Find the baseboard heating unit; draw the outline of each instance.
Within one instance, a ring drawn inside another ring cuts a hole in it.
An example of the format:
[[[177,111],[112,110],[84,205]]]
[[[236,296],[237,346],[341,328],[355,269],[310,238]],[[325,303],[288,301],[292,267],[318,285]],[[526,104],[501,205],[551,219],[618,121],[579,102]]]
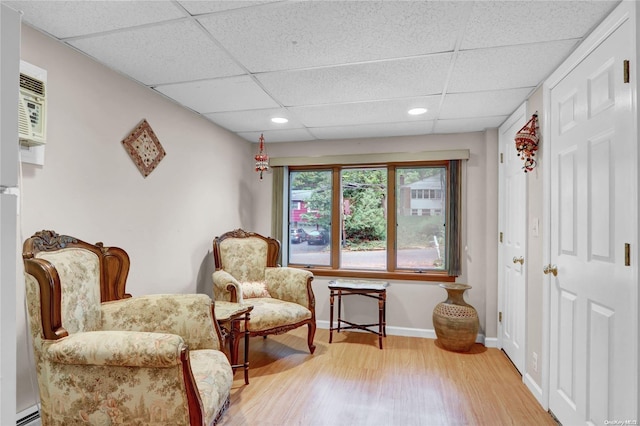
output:
[[[16,422],[16,426],[41,426],[41,422],[40,413],[37,405],[22,411],[16,415],[17,420]]]

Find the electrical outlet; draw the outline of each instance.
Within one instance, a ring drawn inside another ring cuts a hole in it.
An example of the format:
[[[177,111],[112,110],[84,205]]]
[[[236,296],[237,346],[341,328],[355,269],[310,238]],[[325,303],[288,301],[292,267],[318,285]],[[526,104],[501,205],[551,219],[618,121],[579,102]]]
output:
[[[532,355],[532,365],[534,372],[537,372],[538,370],[538,354],[535,352],[533,352]]]

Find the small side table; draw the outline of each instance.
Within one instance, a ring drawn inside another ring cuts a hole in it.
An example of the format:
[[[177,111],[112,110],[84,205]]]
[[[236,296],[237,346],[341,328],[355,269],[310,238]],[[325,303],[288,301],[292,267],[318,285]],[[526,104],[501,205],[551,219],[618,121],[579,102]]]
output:
[[[328,286],[330,290],[330,336],[329,343],[331,343],[333,330],[340,332],[341,329],[360,329],[378,335],[380,349],[383,349],[382,338],[386,336],[386,289],[389,285],[389,282],[375,281],[353,280],[337,280],[329,282]],[[379,312],[377,324],[356,324],[342,319],[341,314],[341,304],[343,295],[354,295],[354,294],[373,298],[378,300]],[[338,299],[338,310],[337,327],[333,328],[334,306],[334,298],[337,293]],[[378,326],[378,331],[370,329],[373,326]],[[343,323],[348,325],[341,326]]]
[[[228,340],[229,344],[229,356],[232,369],[243,368],[245,384],[249,384],[248,372],[249,368],[248,354],[249,350],[249,338],[248,323],[253,306],[248,304],[242,304],[224,301],[215,301],[214,308],[215,316],[221,329],[224,340]],[[238,357],[236,341],[240,333],[240,321],[244,321],[244,357],[242,365],[238,363]]]

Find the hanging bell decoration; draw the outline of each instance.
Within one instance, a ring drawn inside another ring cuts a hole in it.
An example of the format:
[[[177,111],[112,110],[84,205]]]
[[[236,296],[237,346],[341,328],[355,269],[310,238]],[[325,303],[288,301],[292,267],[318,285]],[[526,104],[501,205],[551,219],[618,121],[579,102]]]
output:
[[[269,171],[269,158],[265,151],[263,134],[260,135],[259,142],[259,153],[255,157],[255,171],[259,173],[260,180],[264,179],[263,178],[263,172]]]
[[[530,120],[515,134],[515,139],[517,154],[524,162],[523,168],[525,173],[532,171],[537,164],[535,158],[535,153],[538,149],[539,138],[537,134],[538,129],[537,118],[537,114],[533,114]]]

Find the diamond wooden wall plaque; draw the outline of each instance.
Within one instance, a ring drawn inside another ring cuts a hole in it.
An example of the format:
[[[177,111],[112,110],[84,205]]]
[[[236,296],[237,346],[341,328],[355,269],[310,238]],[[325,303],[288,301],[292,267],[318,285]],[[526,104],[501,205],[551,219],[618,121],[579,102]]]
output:
[[[164,157],[166,153],[146,119],[143,119],[141,123],[122,141],[122,143],[139,170],[145,178],[153,171]]]

